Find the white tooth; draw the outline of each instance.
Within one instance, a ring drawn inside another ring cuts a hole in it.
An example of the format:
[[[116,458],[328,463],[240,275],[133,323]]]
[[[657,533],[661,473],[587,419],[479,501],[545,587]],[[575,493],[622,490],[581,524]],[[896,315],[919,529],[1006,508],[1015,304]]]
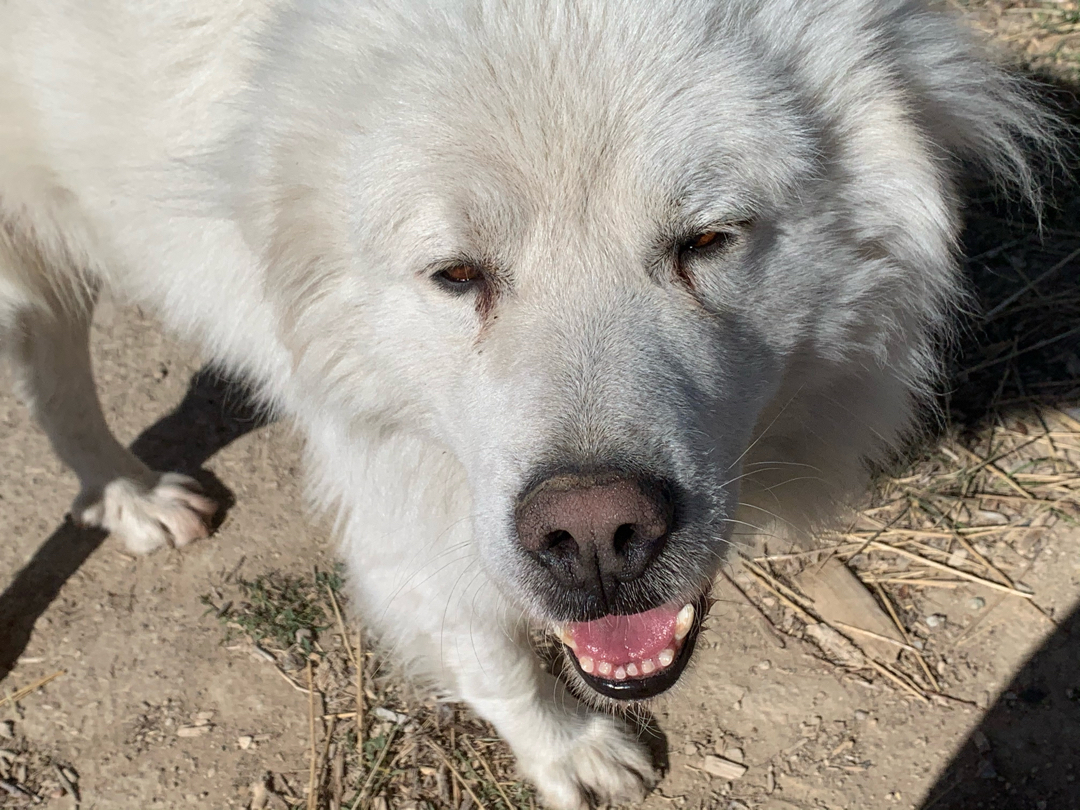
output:
[[[686,604],[680,611],[677,616],[675,626],[675,639],[681,641],[688,633],[694,620],[695,610],[691,604]]]
[[[670,649],[665,649],[659,653],[658,660],[661,667],[667,667],[673,662],[674,656],[674,651]]]
[[[626,666],[626,674],[632,677],[636,677],[639,673],[637,665],[633,663],[631,663]]]
[[[572,650],[576,651],[578,646],[567,629],[561,625],[555,625],[553,631],[556,636],[561,642]]]
[[[584,656],[578,659],[581,670],[587,674],[592,674],[594,670],[594,663],[592,658],[588,656]]]
[[[647,675],[651,674],[656,668],[656,667],[652,659],[647,659],[642,662],[641,668],[642,674]]]
[[[627,675],[627,670],[620,666],[614,670],[614,676],[615,680],[624,680]]]
[[[599,674],[606,677],[610,675],[612,671],[612,667],[611,663],[605,661],[601,661],[597,667]]]

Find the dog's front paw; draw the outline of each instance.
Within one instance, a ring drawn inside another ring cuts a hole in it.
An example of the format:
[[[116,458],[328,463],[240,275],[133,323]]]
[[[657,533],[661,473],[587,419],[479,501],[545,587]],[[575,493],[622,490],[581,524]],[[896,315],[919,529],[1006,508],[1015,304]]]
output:
[[[593,715],[580,722],[579,729],[567,740],[546,750],[537,747],[520,753],[519,763],[524,775],[535,784],[545,804],[557,810],[583,810],[597,805],[633,803],[641,800],[647,790],[655,784],[657,776],[648,751],[627,733],[624,726],[612,717]]]
[[[195,540],[208,537],[210,521],[217,510],[217,503],[201,493],[199,484],[193,479],[176,473],[160,474],[154,484],[146,485],[128,478],[116,478],[97,491],[81,493],[72,508],[73,520],[82,525],[102,528],[122,538],[128,549],[134,553],[145,554],[171,542],[175,547],[182,547]]]

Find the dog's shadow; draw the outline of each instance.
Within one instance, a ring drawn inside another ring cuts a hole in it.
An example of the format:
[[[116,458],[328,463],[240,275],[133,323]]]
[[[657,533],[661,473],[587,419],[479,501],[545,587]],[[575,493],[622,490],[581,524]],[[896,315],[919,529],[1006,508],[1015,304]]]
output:
[[[208,367],[193,376],[183,399],[173,411],[140,434],[130,447],[134,454],[154,469],[180,472],[194,477],[221,506],[215,518],[218,524],[235,501],[230,490],[202,465],[218,451],[265,422],[245,386],[222,377]],[[67,581],[102,543],[106,535],[104,531],[77,527],[68,517],[45,541],[0,596],[0,682],[8,675],[26,648],[36,623]]]

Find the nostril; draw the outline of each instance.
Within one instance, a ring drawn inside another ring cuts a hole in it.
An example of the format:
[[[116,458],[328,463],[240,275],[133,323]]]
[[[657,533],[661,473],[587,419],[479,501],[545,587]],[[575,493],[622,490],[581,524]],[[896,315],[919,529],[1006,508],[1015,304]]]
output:
[[[637,526],[634,524],[621,524],[615,531],[613,538],[613,548],[616,554],[620,556],[625,556],[630,551],[637,533]]]
[[[578,544],[570,533],[564,530],[558,530],[547,533],[544,537],[544,542],[540,551],[549,553],[561,558],[572,558],[577,556],[579,552]]]

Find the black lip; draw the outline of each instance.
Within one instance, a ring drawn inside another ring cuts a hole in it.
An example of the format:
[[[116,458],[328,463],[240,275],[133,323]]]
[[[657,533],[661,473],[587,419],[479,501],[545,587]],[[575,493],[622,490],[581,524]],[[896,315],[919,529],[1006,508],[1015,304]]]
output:
[[[695,614],[691,627],[671,665],[660,670],[656,674],[643,678],[629,678],[620,681],[604,679],[584,672],[581,668],[576,655],[564,645],[565,651],[583,682],[598,693],[613,700],[628,701],[645,700],[656,696],[666,691],[677,682],[693,654],[697,639],[709,606],[707,597],[703,594],[694,602]]]

